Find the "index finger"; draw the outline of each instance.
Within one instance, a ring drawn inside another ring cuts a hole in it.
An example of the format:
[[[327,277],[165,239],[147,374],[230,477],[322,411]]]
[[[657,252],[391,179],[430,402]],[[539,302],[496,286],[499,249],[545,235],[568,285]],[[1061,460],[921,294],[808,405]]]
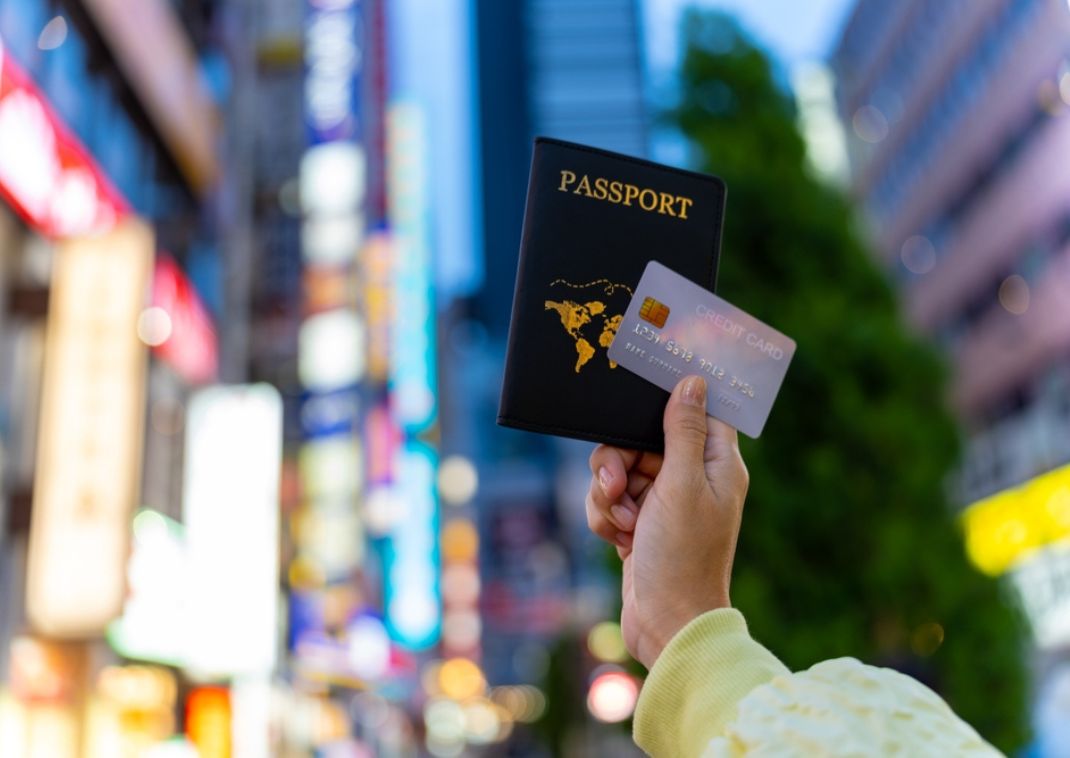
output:
[[[627,484],[627,472],[633,466],[640,455],[639,451],[626,449],[605,445],[599,445],[592,453],[589,459],[590,470],[600,485],[606,498],[611,502],[618,500],[623,493]]]

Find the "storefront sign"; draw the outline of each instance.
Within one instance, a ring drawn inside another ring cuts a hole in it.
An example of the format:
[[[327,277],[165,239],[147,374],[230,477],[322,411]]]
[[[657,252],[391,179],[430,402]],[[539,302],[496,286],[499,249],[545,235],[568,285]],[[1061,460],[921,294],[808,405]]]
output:
[[[75,136],[57,116],[29,77],[4,50],[0,39],[0,195],[37,231],[46,237],[59,238],[102,233],[111,228],[119,218],[127,213],[127,205]]]
[[[153,238],[149,228],[131,219],[106,235],[69,240],[59,247],[54,263],[44,369],[36,475],[28,561],[27,608],[30,621],[38,631],[58,638],[98,635],[122,609],[129,520],[139,491],[146,360],[145,346],[137,339],[136,325],[144,304],[152,258]]]
[[[976,566],[986,573],[993,575],[1001,574],[1031,553],[1056,542],[1070,540],[1070,466],[1064,466],[966,507],[961,517],[965,532],[968,555]]]
[[[389,210],[395,249],[393,276],[393,336],[391,362],[391,384],[395,414],[402,428],[411,433],[419,432],[433,423],[437,412],[435,372],[434,319],[427,140],[424,113],[416,103],[407,102],[393,105],[388,113],[387,131],[388,149]]]
[[[385,562],[385,605],[386,625],[392,636],[402,647],[414,650],[426,649],[438,642],[442,619],[439,577],[438,512],[435,485],[435,456],[432,450],[419,443],[411,442],[398,451],[396,466],[397,476],[397,503],[403,507],[405,513],[395,524],[384,552]]]
[[[161,254],[157,260],[153,276],[152,293],[152,304],[166,313],[169,321],[170,333],[164,341],[153,348],[154,353],[191,384],[202,384],[215,380],[218,370],[218,340],[208,311],[193,285],[174,260],[166,254]]]
[[[305,51],[306,63],[305,96],[309,141],[313,144],[343,140],[360,139],[357,104],[359,88],[359,75],[363,62],[361,18],[357,0],[309,0],[309,9],[305,35]]]
[[[205,674],[266,674],[274,668],[276,656],[279,496],[282,438],[282,401],[277,391],[268,384],[238,386],[217,386],[199,391],[193,397],[188,408],[183,505],[188,573],[188,625],[186,667]]]

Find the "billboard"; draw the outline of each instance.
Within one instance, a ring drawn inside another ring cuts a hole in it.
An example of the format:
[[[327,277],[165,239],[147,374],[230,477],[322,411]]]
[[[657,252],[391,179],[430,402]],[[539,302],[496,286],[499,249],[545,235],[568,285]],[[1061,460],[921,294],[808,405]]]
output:
[[[130,515],[136,502],[140,481],[146,362],[146,347],[138,340],[136,326],[144,305],[152,262],[153,235],[146,225],[130,218],[111,232],[95,237],[70,239],[60,246],[54,261],[46,342],[27,582],[27,613],[36,630],[55,637],[80,637],[100,634],[122,608]]]
[[[266,384],[209,387],[194,394],[188,408],[183,495],[183,520],[186,530],[186,557],[188,569],[186,664],[193,671],[209,674],[267,674],[275,664],[278,600],[279,485],[282,449],[282,400],[276,389]]]
[[[29,77],[5,51],[0,37],[0,145],[19,147],[0,150],[0,195],[37,231],[46,237],[59,238],[104,232],[128,211],[125,201],[107,179],[77,138],[62,122]]]

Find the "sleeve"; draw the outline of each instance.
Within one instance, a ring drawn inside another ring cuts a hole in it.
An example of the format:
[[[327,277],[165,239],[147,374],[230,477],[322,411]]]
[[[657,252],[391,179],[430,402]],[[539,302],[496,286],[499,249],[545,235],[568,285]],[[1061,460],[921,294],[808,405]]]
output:
[[[635,717],[634,736],[638,745],[651,756],[741,756],[751,754],[787,756],[834,755],[932,755],[995,756],[999,753],[954,714],[942,699],[912,678],[891,670],[869,666],[850,658],[825,661],[804,672],[791,673],[774,655],[750,637],[743,616],[733,609],[720,609],[696,618],[670,641],[653,667],[641,693]]]

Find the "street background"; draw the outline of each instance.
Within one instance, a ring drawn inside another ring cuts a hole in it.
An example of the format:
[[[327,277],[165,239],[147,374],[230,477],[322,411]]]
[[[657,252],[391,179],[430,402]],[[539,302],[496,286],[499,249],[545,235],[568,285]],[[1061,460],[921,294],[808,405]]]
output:
[[[637,756],[628,728],[645,672],[626,655],[619,631],[619,561],[585,526],[588,444],[495,426],[533,136],[553,136],[719,175],[729,187],[718,294],[796,339],[799,349],[762,439],[741,442],[752,478],[732,593],[756,637],[796,670],[845,654],[908,673],[936,690],[987,739],[1010,755],[1070,756],[1070,138],[1070,7],[1065,0],[707,0],[0,0],[0,753],[2,757]]]

